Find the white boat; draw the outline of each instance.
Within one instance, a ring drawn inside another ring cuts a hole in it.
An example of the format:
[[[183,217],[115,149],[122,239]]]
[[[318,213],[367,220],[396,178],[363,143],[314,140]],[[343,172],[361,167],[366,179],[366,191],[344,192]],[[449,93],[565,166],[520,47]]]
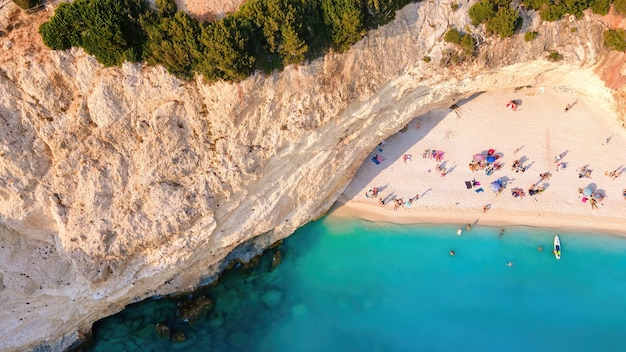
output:
[[[554,247],[553,252],[557,260],[560,259],[561,255],[561,248],[560,241],[558,235],[556,235],[554,239]]]

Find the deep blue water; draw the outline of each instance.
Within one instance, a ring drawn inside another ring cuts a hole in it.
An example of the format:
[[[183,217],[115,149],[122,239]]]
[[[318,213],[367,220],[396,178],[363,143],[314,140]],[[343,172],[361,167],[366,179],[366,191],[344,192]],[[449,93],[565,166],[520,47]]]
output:
[[[557,261],[551,253],[554,231],[509,227],[501,237],[497,228],[476,227],[457,237],[456,227],[391,225],[332,218],[325,218],[302,228],[285,241],[281,249],[283,262],[274,270],[270,269],[271,253],[265,256],[258,267],[225,273],[217,286],[203,290],[195,295],[207,295],[214,300],[214,308],[203,318],[188,324],[176,317],[176,299],[149,300],[130,306],[120,313],[94,325],[94,339],[91,351],[475,351],[626,351],[626,239],[595,234],[577,234],[559,233],[563,251],[561,260]],[[156,334],[155,324],[160,322],[185,334],[186,341],[177,343]]]

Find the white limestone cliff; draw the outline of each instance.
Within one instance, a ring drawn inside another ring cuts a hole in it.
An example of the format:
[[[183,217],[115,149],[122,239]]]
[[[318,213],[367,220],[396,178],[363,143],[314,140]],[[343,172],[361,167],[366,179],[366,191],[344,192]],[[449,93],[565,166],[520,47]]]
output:
[[[82,51],[53,52],[46,49],[37,34],[38,25],[51,14],[44,12],[29,16],[14,12],[8,4],[0,13],[0,115],[0,349],[4,351],[22,350],[43,345],[57,351],[67,347],[97,320],[121,310],[125,305],[154,295],[179,292],[215,277],[228,253],[245,259],[311,220],[323,215],[332,205],[373,147],[418,115],[435,108],[446,107],[479,91],[537,84],[573,89],[620,110],[623,91],[606,88],[599,75],[609,65],[622,67],[622,54],[610,54],[602,45],[603,21],[589,14],[579,20],[544,23],[526,18],[523,26],[540,32],[538,39],[525,43],[522,33],[504,41],[476,32],[481,41],[479,57],[460,66],[443,67],[439,62],[447,45],[441,40],[448,27],[469,28],[466,2],[455,12],[449,2],[437,0],[406,6],[392,23],[372,32],[345,54],[330,54],[307,65],[292,66],[268,76],[258,74],[240,83],[203,84],[201,78],[184,83],[161,69],[128,63],[119,68],[104,68]],[[563,55],[563,61],[551,62],[545,58],[551,49]]]

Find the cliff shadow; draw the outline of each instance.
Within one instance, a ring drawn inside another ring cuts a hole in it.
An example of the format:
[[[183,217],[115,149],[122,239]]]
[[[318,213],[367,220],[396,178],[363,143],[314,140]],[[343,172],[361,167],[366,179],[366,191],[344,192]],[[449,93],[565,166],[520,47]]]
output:
[[[342,198],[355,199],[364,197],[363,189],[367,189],[375,187],[388,190],[383,196],[385,203],[400,197],[387,180],[383,181],[377,177],[384,172],[393,172],[392,165],[397,168],[398,163],[403,166],[413,166],[417,163],[423,163],[423,159],[432,159],[427,161],[432,165],[432,173],[437,174],[436,166],[444,167],[451,162],[446,160],[445,152],[439,162],[433,155],[431,149],[425,150],[416,150],[415,146],[427,136],[452,110],[448,108],[431,111],[415,117],[406,125],[374,147],[371,152],[367,155],[350,183],[343,192]],[[371,202],[378,201],[379,196],[375,198]],[[437,147],[434,143],[432,147]],[[389,197],[392,193],[394,197]]]

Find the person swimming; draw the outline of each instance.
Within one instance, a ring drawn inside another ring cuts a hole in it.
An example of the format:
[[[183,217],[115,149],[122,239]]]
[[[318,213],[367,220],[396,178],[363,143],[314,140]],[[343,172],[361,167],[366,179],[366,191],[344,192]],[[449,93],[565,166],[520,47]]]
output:
[[[510,262],[506,263],[507,266],[511,267],[513,265],[512,262]]]
[[[454,250],[450,250],[449,254],[451,255],[449,256],[454,256],[455,255],[455,251]]]

